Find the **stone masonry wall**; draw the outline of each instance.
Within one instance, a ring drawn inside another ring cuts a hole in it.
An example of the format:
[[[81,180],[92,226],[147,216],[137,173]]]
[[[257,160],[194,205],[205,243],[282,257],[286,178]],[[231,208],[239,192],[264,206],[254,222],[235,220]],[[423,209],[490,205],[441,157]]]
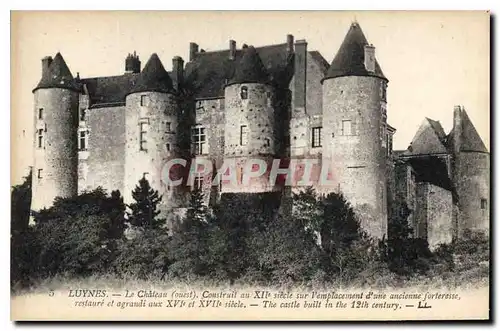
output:
[[[332,183],[321,189],[327,191],[340,190],[362,215],[361,224],[370,235],[377,238],[381,238],[387,234],[387,213],[386,180],[385,176],[386,166],[385,150],[383,143],[386,133],[381,129],[385,125],[382,114],[383,110],[383,103],[380,92],[383,81],[375,77],[366,77],[351,76],[325,80],[323,86],[323,164],[331,164]],[[351,135],[343,133],[343,121],[351,121]]]
[[[183,186],[173,187],[166,185],[166,174],[164,168],[168,160],[181,154],[179,137],[180,133],[178,129],[179,119],[179,113],[175,97],[171,94],[151,92],[129,94],[126,99],[125,122],[125,162],[124,199],[127,204],[132,200],[131,193],[143,176],[147,178],[152,187],[160,193],[163,197],[161,208],[163,212],[183,204]],[[141,123],[144,123],[146,142],[146,150],[140,150],[140,137]],[[146,96],[145,104],[141,106],[141,96]]]
[[[79,130],[87,130],[87,151],[79,151],[79,191],[96,189],[99,185],[109,193],[115,190],[119,190],[124,195],[125,161],[125,106],[88,109],[86,112],[86,117],[85,121],[80,121],[80,126]]]
[[[275,123],[275,115],[273,107],[274,92],[272,87],[264,84],[249,83],[247,84],[234,84],[225,88],[225,113],[226,111],[225,123],[224,154],[226,159],[234,159],[238,162],[237,171],[241,173],[244,160],[249,158],[266,157],[270,160],[278,154],[279,145],[276,138],[280,134]],[[260,184],[252,182],[251,186],[243,187],[239,185],[235,188],[231,185],[227,186],[223,184],[222,191],[227,192],[235,191],[242,192],[247,192],[269,191],[267,181],[263,180]],[[247,134],[247,145],[242,145],[240,139],[242,126],[246,126]],[[242,85],[248,87],[248,99],[242,99],[240,93]],[[265,174],[261,177],[265,178]]]
[[[458,195],[460,212],[458,222],[458,233],[460,237],[466,229],[488,233],[490,220],[489,214],[491,202],[490,199],[490,163],[489,154],[485,153],[469,152],[461,152],[457,155],[459,167],[456,186]]]
[[[55,88],[48,89],[38,89],[34,94],[34,150],[33,187],[32,209],[37,210],[52,205],[54,198],[58,196],[63,197],[76,196],[78,188],[78,176],[77,172],[78,162],[76,131],[77,133],[78,93],[67,89]],[[38,148],[38,132],[41,128],[43,133],[44,141],[42,148]],[[43,118],[39,119],[39,112],[42,107]]]

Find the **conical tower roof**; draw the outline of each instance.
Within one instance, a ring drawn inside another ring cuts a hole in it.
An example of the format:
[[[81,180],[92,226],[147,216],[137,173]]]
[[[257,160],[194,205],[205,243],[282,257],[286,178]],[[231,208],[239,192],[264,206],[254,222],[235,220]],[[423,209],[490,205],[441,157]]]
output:
[[[174,90],[172,81],[156,53],[153,53],[140,74],[139,78],[136,84],[130,93],[147,92],[155,92],[172,93]]]
[[[240,61],[236,66],[234,75],[228,84],[255,83],[270,83],[269,75],[256,50],[252,45],[248,47],[243,49],[243,55]]]
[[[36,87],[33,92],[38,89],[45,88],[66,88],[70,89],[79,90],[78,82],[74,78],[71,73],[62,55],[58,52],[54,58],[55,59],[48,58],[46,59],[48,67],[42,71],[42,77],[40,81]]]
[[[375,72],[370,72],[366,70],[364,62],[364,47],[369,44],[360,26],[356,21],[351,26],[330,66],[324,79],[346,76],[372,76],[381,78],[387,80],[382,71],[377,61],[375,60]]]

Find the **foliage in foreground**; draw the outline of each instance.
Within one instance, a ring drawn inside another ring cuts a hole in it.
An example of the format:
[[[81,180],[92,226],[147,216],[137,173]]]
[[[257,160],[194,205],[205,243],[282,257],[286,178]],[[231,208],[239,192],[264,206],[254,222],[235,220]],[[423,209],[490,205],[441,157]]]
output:
[[[432,280],[448,285],[488,278],[489,244],[487,237],[471,233],[464,239],[431,252],[424,241],[413,239],[407,221],[408,212],[403,205],[393,211],[389,223],[391,230],[387,239],[377,242],[363,232],[357,215],[344,196],[332,193],[322,197],[310,188],[292,197],[293,210],[285,213],[280,207],[281,197],[273,193],[263,194],[228,194],[216,205],[211,208],[204,206],[201,192],[193,190],[189,207],[179,223],[169,224],[168,228],[158,208],[162,198],[145,179],[141,179],[133,192],[135,202],[126,207],[120,192],[114,191],[109,195],[100,188],[71,199],[56,199],[53,206],[35,215],[36,225],[28,226],[27,215],[22,207],[12,214],[11,257],[11,286],[20,288],[40,283],[47,279],[101,278],[147,280],[158,282],[178,282],[193,280],[216,284],[248,284],[272,286],[304,286],[309,287],[368,286],[372,287],[399,286]],[[13,206],[23,206],[29,202],[30,181],[12,190]]]

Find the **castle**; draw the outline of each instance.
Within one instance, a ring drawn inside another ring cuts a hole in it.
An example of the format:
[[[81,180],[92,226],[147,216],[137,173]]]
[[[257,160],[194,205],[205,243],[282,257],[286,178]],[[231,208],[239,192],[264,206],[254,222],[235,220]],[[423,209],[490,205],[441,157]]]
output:
[[[186,204],[184,191],[164,184],[162,171],[166,161],[172,158],[209,157],[218,166],[227,159],[233,160],[240,169],[247,158],[258,157],[268,162],[278,158],[302,159],[316,158],[323,164],[328,164],[333,174],[332,185],[319,191],[341,191],[362,215],[362,226],[372,237],[381,238],[387,235],[387,220],[394,204],[403,200],[411,209],[410,220],[416,236],[427,239],[432,246],[451,240],[468,229],[489,232],[489,154],[463,108],[455,107],[453,129],[447,136],[439,123],[426,118],[407,151],[393,151],[392,143],[395,130],[387,121],[387,80],[376,58],[374,45],[369,44],[359,24],[354,22],[330,65],[318,51],[308,51],[307,42],[288,35],[285,43],[255,48],[243,44],[240,50],[232,39],[227,50],[207,52],[191,42],[189,60],[185,65],[181,57],[173,57],[171,72],[167,72],[157,55],[153,53],[141,71],[141,62],[135,52],[126,57],[124,74],[110,77],[84,78],[72,75],[61,54],[42,59],[42,78],[34,90],[34,149],[32,210],[49,207],[57,196],[68,197],[100,186],[109,191],[121,190],[126,203],[131,202],[131,192],[143,176],[163,195],[163,210],[181,208]],[[195,186],[203,189],[208,200],[225,193],[275,191],[276,187],[266,182],[245,186],[211,185],[210,178],[195,178]]]

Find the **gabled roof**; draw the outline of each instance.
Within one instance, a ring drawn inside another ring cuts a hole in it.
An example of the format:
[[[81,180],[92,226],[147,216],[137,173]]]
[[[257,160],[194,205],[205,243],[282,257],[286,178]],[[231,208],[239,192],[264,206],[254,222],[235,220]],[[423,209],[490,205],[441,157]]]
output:
[[[174,92],[172,80],[161,62],[157,54],[153,53],[140,74],[136,84],[129,93],[146,92],[155,92],[172,93]]]
[[[43,69],[41,80],[33,91],[43,88],[66,88],[76,90],[80,89],[78,82],[74,78],[71,73],[62,55],[58,52],[53,59],[48,58],[47,60],[48,68]]]
[[[229,50],[225,50],[209,52],[199,52],[194,59],[186,64],[185,73],[185,81],[194,92],[194,97],[199,99],[224,97],[224,88],[230,81],[235,74],[236,66],[243,57],[243,49],[238,49],[235,53],[234,61],[229,58]],[[272,45],[261,47],[256,47],[255,50],[273,83],[282,87],[287,87],[293,75],[293,55],[287,52],[287,43]]]
[[[447,153],[446,144],[446,136],[444,130],[439,122],[432,120],[428,118],[425,118],[414,137],[410,145],[404,155],[413,155],[434,154],[438,154]]]
[[[382,71],[377,61],[375,59],[375,71],[371,72],[367,71],[364,64],[364,46],[369,44],[359,24],[355,22],[351,24],[350,28],[345,37],[337,53],[332,62],[324,79],[346,76],[375,76],[387,80]]]
[[[229,83],[230,84],[255,83],[263,83],[265,84],[270,82],[269,74],[263,64],[256,50],[253,46],[251,46],[243,49],[243,55],[235,67],[235,72]]]
[[[134,74],[127,74],[118,76],[100,77],[82,79],[82,83],[85,85],[88,92],[91,105],[124,103],[126,96],[136,84],[140,74],[136,73]]]
[[[322,72],[325,74],[327,73],[329,66],[328,62],[326,61],[319,51],[310,51],[308,52],[312,58],[319,66]]]

